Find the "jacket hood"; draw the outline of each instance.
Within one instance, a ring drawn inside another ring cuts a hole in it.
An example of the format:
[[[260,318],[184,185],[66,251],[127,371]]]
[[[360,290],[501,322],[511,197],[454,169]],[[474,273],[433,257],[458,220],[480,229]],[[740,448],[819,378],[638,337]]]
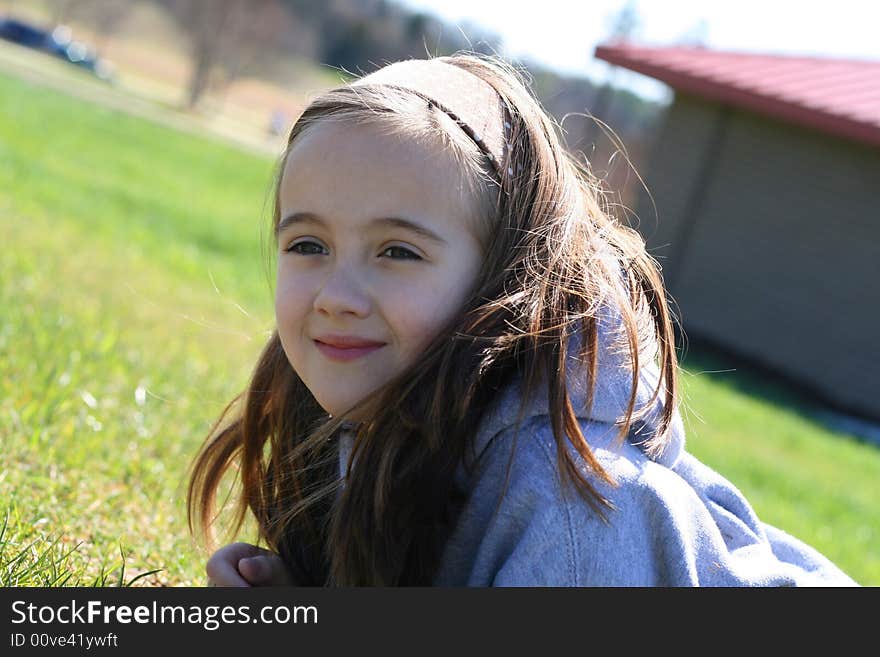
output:
[[[596,381],[592,406],[587,408],[589,387],[588,364],[577,358],[583,338],[582,334],[576,333],[569,339],[566,373],[568,395],[577,418],[616,426],[624,420],[632,389],[632,372],[625,366],[629,360],[628,351],[621,352],[616,340],[622,329],[622,321],[618,314],[606,311],[598,315],[598,356]],[[684,427],[679,411],[675,409],[669,429],[667,442],[659,454],[652,454],[646,451],[644,443],[655,433],[663,413],[663,391],[651,402],[660,377],[660,370],[654,359],[643,354],[656,354],[656,345],[640,354],[640,370],[634,413],[642,412],[641,418],[633,420],[627,439],[653,460],[667,467],[673,467],[684,450],[685,440]],[[530,399],[523,400],[523,377],[518,373],[508,386],[500,391],[483,417],[474,444],[476,456],[480,455],[496,435],[516,425],[520,415],[520,403],[524,404],[521,427],[532,417],[549,416],[549,404],[546,378],[540,379],[536,391]]]

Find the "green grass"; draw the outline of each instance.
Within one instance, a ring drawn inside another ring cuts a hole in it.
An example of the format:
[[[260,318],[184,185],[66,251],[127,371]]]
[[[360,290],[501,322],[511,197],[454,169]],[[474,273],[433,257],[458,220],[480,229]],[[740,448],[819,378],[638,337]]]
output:
[[[260,246],[260,228],[265,225],[273,163],[223,144],[174,131],[0,75],[0,218],[6,246],[0,252],[0,513],[5,520],[0,545],[0,585],[186,585],[202,583],[205,555],[188,537],[183,499],[186,468],[210,425],[227,401],[243,386],[272,321],[270,287]],[[689,449],[740,487],[763,518],[814,545],[863,584],[880,584],[880,489],[880,451],[825,430],[776,389],[764,389],[745,375],[685,376]],[[693,372],[716,367],[690,358],[687,365]]]
[[[39,567],[23,580],[14,574],[52,544],[68,555],[61,561],[78,582],[96,582],[123,551],[130,574],[162,569],[141,584],[194,584],[202,581],[204,557],[190,541],[184,522],[183,487],[187,465],[218,412],[244,384],[271,322],[271,298],[259,239],[273,164],[222,144],[186,135],[0,76],[0,214],[6,247],[0,250],[0,431],[3,445],[0,478],[0,511],[11,510],[0,565],[32,543],[31,554],[0,573],[0,583],[45,583]]]
[[[856,440],[852,436],[831,430],[817,419],[820,410],[808,399],[780,385],[765,381],[759,374],[736,368],[733,361],[705,351],[686,357],[683,381],[688,450],[720,472],[742,490],[762,520],[797,536],[823,553],[862,584],[880,585],[880,449]]]

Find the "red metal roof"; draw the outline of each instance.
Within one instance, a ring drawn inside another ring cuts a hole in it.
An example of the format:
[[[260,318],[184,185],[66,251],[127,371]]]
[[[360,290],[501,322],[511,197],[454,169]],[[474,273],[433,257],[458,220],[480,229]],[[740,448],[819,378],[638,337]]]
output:
[[[663,81],[677,91],[736,106],[854,140],[880,146],[880,61],[723,52],[691,47],[641,47],[624,43],[597,46],[594,56],[605,61]]]

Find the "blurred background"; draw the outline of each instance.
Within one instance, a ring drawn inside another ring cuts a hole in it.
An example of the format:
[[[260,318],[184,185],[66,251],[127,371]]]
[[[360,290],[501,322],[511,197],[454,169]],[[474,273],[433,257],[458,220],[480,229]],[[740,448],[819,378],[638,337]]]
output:
[[[0,475],[0,583],[7,585],[201,585],[205,552],[188,537],[183,501],[188,463],[226,403],[243,387],[272,322],[272,268],[264,249],[274,168],[292,123],[312,96],[389,61],[469,50],[502,55],[524,70],[544,107],[556,118],[568,147],[604,182],[607,208],[642,232],[676,303],[688,448],[740,487],[763,518],[816,546],[861,583],[880,585],[880,352],[877,348],[880,159],[880,7],[870,3],[842,0],[830,7],[791,2],[571,2],[548,0],[527,10],[508,2],[436,0],[0,0],[0,220],[7,238],[0,256]]]

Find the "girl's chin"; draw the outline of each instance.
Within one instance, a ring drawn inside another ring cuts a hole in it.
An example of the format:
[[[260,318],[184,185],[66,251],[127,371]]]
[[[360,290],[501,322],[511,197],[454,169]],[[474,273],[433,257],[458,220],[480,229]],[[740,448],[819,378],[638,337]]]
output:
[[[350,390],[340,391],[338,387],[334,389],[331,382],[326,385],[320,387],[328,394],[321,395],[322,390],[316,391],[313,387],[306,384],[320,406],[332,417],[336,417],[344,413],[366,398],[382,386],[372,386],[367,389]],[[357,415],[353,415],[349,414],[348,419],[355,421],[362,421],[364,418]]]
[[[334,400],[338,403],[322,403],[319,399],[319,403],[324,410],[333,418],[340,416],[347,410],[354,406],[356,404],[356,400],[352,400],[349,404],[347,400],[344,403],[339,400]],[[354,421],[360,421],[362,418],[349,414],[347,419]]]

